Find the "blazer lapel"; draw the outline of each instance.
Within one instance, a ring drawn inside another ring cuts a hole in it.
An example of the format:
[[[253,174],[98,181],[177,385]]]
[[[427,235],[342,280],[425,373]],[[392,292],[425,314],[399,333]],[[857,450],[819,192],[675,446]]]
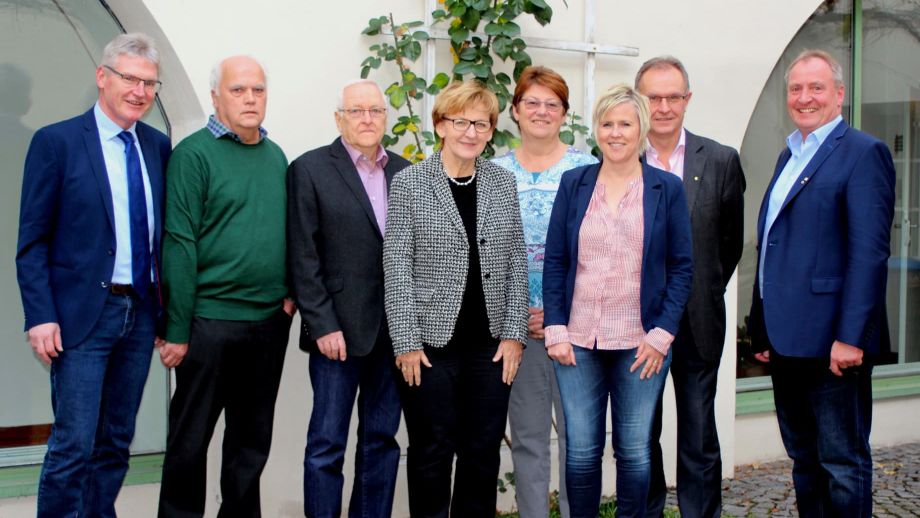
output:
[[[460,216],[448,184],[447,176],[443,168],[443,164],[440,157],[440,151],[431,156],[434,159],[428,172],[431,177],[431,184],[436,198],[440,206],[446,211],[446,215],[460,235],[466,237],[466,231]],[[481,184],[476,188],[482,189]]]
[[[377,222],[374,212],[366,191],[353,162],[350,156],[339,138],[330,146],[330,154],[332,155],[334,167],[346,185],[355,197],[369,219],[378,236],[382,238],[382,233]]]
[[[702,142],[693,134],[687,131],[686,136],[683,175],[683,184],[689,210],[691,214],[693,213],[699,188],[706,170],[705,166],[708,158],[708,154]]]
[[[96,179],[107,217],[110,227],[114,233],[115,228],[112,195],[101,145],[99,132],[96,123],[93,109],[90,110],[84,114],[84,141],[93,172]]]
[[[647,164],[643,164],[643,257],[643,271],[645,271],[644,263],[647,259],[652,233],[652,228],[654,224],[661,194],[661,184],[659,180],[653,176]]]
[[[575,194],[575,217],[571,220],[576,228],[570,228],[569,232],[571,241],[569,244],[570,250],[575,251],[578,249],[578,242],[581,224],[585,216],[592,196],[598,180],[601,164],[599,163],[586,169],[582,175]]]
[[[791,157],[791,153],[788,147],[784,147],[778,159],[775,167],[774,174],[766,190],[759,210],[757,226],[757,238],[758,248],[761,241],[765,222],[766,213],[771,192],[780,174]]]
[[[800,174],[786,198],[778,214],[782,213],[785,208],[811,180],[817,172],[821,165],[834,150],[845,133],[848,127],[844,121],[841,121],[828,136],[804,169]]]
[[[476,186],[477,191],[476,195],[477,199],[477,236],[482,234],[482,227],[486,220],[486,215],[490,206],[495,190],[493,187],[495,179],[490,167],[482,158],[476,158],[475,171],[477,171]]]

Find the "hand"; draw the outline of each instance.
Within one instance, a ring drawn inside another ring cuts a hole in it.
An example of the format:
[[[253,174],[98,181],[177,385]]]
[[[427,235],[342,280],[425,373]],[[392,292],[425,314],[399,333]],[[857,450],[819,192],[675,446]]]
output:
[[[843,376],[842,370],[852,367],[861,365],[863,357],[863,350],[857,347],[838,341],[833,342],[830,357],[830,370],[837,376]]]
[[[649,379],[653,376],[661,372],[663,364],[664,355],[644,341],[640,343],[637,350],[635,362],[631,366],[629,370],[632,373],[641,366],[640,376],[640,380]]]
[[[162,364],[167,368],[176,368],[183,360],[188,351],[188,343],[172,343],[158,338],[160,345],[156,346],[158,347]]]
[[[543,309],[532,307],[528,308],[529,313],[528,324],[528,332],[530,338],[538,340],[544,339],[544,313]]]
[[[284,312],[288,314],[289,316],[293,316],[296,310],[295,304],[293,300],[286,297],[283,302],[283,308]]]
[[[770,361],[770,351],[768,350],[764,350],[764,351],[757,353],[754,354],[754,358],[759,361],[763,363],[769,363]]]
[[[416,386],[420,386],[421,380],[421,369],[420,364],[430,368],[432,366],[423,350],[417,350],[398,355],[395,360],[396,365],[401,372],[406,383],[411,387]]]
[[[339,360],[343,361],[347,358],[346,349],[346,345],[342,331],[335,331],[318,338],[316,341],[319,349],[322,354],[331,360]]]
[[[556,361],[562,365],[575,366],[576,363],[573,346],[570,342],[560,342],[546,347],[547,354],[551,359]]]
[[[59,324],[54,322],[35,325],[27,331],[27,337],[30,344],[35,353],[43,363],[50,365],[53,358],[58,357],[58,353],[63,351],[62,343]]]
[[[502,382],[511,385],[518,371],[522,358],[523,345],[519,342],[515,340],[501,340],[496,353],[492,360],[494,363],[503,360]]]

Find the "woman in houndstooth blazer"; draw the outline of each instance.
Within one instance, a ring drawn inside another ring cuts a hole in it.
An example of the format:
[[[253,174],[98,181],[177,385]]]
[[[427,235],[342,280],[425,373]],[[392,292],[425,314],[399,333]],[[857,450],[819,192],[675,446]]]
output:
[[[518,368],[527,334],[528,305],[526,256],[515,179],[510,172],[479,157],[490,138],[499,113],[497,97],[475,81],[453,83],[437,97],[433,111],[434,126],[443,143],[439,153],[398,173],[391,184],[384,250],[385,304],[397,365],[404,377],[400,389],[409,438],[408,461],[409,502],[411,516],[493,517],[495,510],[500,444],[504,434],[510,387]],[[457,460],[453,495],[451,499],[451,469],[456,454]]]

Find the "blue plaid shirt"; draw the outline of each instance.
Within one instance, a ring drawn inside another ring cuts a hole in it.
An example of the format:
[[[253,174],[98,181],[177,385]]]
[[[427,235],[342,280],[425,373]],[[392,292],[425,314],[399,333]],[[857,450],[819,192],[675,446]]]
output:
[[[242,141],[238,135],[224,125],[212,114],[209,117],[206,127],[214,136],[216,138],[221,138],[225,135],[242,144]],[[259,128],[260,141],[267,136],[267,132],[261,125]]]

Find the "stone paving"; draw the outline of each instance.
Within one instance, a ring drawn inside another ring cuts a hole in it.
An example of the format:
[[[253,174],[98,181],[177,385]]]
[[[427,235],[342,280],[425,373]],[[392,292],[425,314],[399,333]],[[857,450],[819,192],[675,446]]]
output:
[[[735,478],[723,480],[723,517],[790,517],[797,516],[794,491],[791,478],[791,461],[784,460],[775,462],[736,467]],[[920,443],[912,443],[888,448],[877,448],[873,450],[873,494],[874,500],[873,515],[877,517],[920,517]],[[669,493],[668,507],[677,507],[676,495],[672,489]]]

